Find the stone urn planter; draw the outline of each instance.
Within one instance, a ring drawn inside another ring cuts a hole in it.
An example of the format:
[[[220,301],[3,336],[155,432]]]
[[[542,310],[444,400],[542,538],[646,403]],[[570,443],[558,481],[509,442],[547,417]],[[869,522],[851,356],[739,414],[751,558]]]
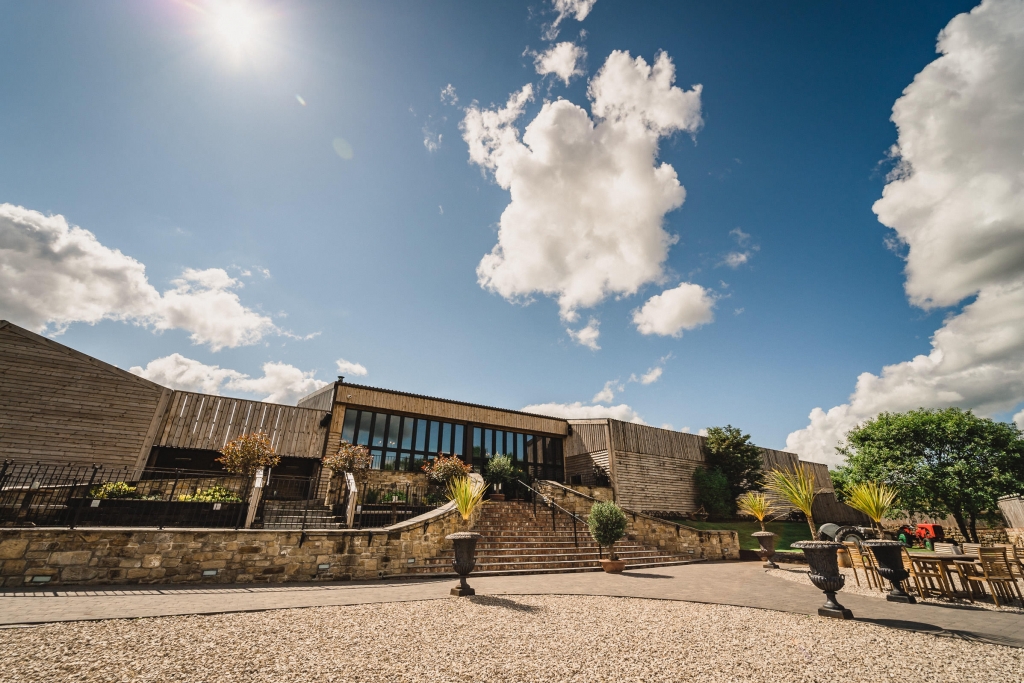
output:
[[[475,590],[468,585],[466,578],[474,568],[476,560],[475,554],[477,542],[482,538],[481,534],[473,532],[456,532],[445,537],[452,541],[454,546],[454,553],[453,568],[460,578],[460,584],[451,589],[451,595],[460,597],[475,595]]]
[[[872,551],[877,562],[877,571],[880,576],[890,582],[893,588],[886,596],[887,601],[915,604],[917,600],[903,589],[902,582],[909,577],[909,572],[903,567],[903,545],[899,541],[891,540],[866,540],[861,544]]]
[[[623,572],[626,566],[626,562],[622,560],[601,559],[600,562],[603,570],[608,573],[619,573]]]
[[[840,619],[852,619],[853,615],[851,611],[840,604],[836,599],[836,593],[845,585],[845,576],[839,571],[837,555],[837,550],[842,547],[841,543],[826,541],[799,541],[791,546],[802,550],[809,563],[810,569],[808,575],[813,585],[825,593],[826,601],[824,605],[818,608],[818,616]]]
[[[756,538],[760,546],[758,551],[761,558],[764,563],[763,568],[778,568],[778,565],[771,560],[775,554],[775,548],[774,548],[776,533],[765,531],[752,533],[752,536]]]

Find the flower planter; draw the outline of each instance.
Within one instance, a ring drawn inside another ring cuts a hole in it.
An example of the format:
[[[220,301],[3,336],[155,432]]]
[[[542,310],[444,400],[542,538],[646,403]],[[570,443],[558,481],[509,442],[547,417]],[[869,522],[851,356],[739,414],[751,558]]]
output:
[[[813,585],[825,593],[826,599],[824,606],[818,608],[818,616],[841,619],[853,619],[853,613],[837,602],[835,593],[845,585],[845,577],[839,570],[837,556],[837,550],[842,547],[842,543],[825,541],[801,541],[791,545],[803,551],[810,567],[808,575]]]
[[[626,562],[623,560],[619,560],[601,559],[600,562],[603,570],[607,573],[622,573],[626,567]]]
[[[763,531],[753,533],[752,536],[756,538],[760,546],[758,551],[763,563],[763,568],[778,568],[778,565],[771,560],[775,554],[774,544],[776,535],[772,532]]]
[[[453,568],[460,578],[460,584],[451,589],[451,595],[460,597],[475,595],[475,590],[468,585],[466,578],[475,567],[475,554],[477,542],[482,538],[481,534],[470,532],[458,532],[446,536],[446,540],[452,540],[454,548]]]
[[[893,588],[886,596],[887,601],[915,604],[917,600],[902,588],[902,582],[909,577],[909,572],[903,567],[903,545],[899,541],[891,540],[867,540],[861,544],[872,551],[877,562],[877,571],[880,576],[890,582]]]
[[[489,497],[490,500],[498,502],[502,502],[506,500],[505,495],[503,494],[492,493]]]
[[[224,502],[220,503],[185,501],[71,498],[67,503],[67,523],[73,523],[79,526],[109,526],[230,528],[236,526],[239,520],[244,521],[244,510],[249,504],[240,502]]]

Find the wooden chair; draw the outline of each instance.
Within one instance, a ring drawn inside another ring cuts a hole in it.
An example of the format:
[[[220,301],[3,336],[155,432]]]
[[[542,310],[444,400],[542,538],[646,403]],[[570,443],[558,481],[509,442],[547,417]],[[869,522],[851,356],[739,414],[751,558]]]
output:
[[[1008,562],[1012,573],[1014,573],[1018,579],[1024,579],[1024,550],[1009,544],[996,544],[995,547],[1001,547],[1005,548]]]
[[[958,554],[954,552],[955,544],[951,543],[934,543],[933,547],[936,554],[943,555],[951,555]]]
[[[843,542],[843,545],[850,556],[852,568],[854,569],[855,579],[858,586],[860,585],[857,569],[861,569],[865,574],[868,587],[875,587],[875,582],[881,590],[880,578],[870,560],[865,559],[866,555],[861,549],[856,542]],[[872,575],[875,579],[873,584]]]
[[[965,556],[968,556],[972,559],[978,559],[978,550],[982,547],[981,544],[975,543],[962,543],[962,549]]]
[[[911,573],[919,594],[923,599],[937,596],[952,600],[954,596],[951,585],[942,561],[937,559],[911,558],[908,551],[903,548],[904,566]]]
[[[1005,548],[992,548],[978,547],[979,566],[974,573],[966,576],[967,580],[973,584],[987,584],[992,593],[993,599],[997,607],[1001,606],[1000,597],[1006,602],[1011,602],[1016,599],[1024,606],[1024,598],[1010,569]]]

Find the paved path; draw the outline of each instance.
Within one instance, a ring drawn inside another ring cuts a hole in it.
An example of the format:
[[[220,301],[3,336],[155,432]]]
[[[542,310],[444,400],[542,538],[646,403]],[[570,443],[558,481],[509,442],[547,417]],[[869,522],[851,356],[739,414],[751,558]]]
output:
[[[168,586],[0,591],[0,625],[40,624],[49,622],[217,613],[448,598],[454,579],[261,586],[243,585],[182,587]],[[725,604],[813,615],[825,599],[812,587],[766,575],[758,563],[700,563],[699,564],[632,571],[617,575],[590,573],[488,577],[471,578],[471,583],[481,595],[531,595],[546,594],[619,596]],[[961,607],[926,604],[909,605],[889,603],[881,599],[840,593],[839,598],[859,620],[887,626],[1024,648],[1024,615]]]

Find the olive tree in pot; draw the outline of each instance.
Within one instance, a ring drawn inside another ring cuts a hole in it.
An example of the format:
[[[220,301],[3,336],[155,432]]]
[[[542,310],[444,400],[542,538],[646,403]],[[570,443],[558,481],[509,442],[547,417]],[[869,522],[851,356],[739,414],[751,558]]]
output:
[[[609,548],[609,559],[600,559],[602,567],[606,572],[613,573],[622,572],[625,568],[625,561],[619,559],[614,550],[614,544],[624,536],[628,521],[626,516],[620,507],[613,502],[599,502],[592,505],[587,522],[590,533],[599,546]]]
[[[499,455],[490,459],[485,466],[484,479],[493,488],[489,498],[494,501],[505,501],[504,485],[511,484],[520,474],[509,455]]]
[[[776,534],[765,529],[765,518],[775,510],[772,501],[763,493],[749,491],[738,499],[737,504],[739,512],[750,515],[758,520],[762,531],[751,534],[757,539],[760,547],[759,552],[765,568],[779,568],[772,560],[775,553],[774,545]]]

